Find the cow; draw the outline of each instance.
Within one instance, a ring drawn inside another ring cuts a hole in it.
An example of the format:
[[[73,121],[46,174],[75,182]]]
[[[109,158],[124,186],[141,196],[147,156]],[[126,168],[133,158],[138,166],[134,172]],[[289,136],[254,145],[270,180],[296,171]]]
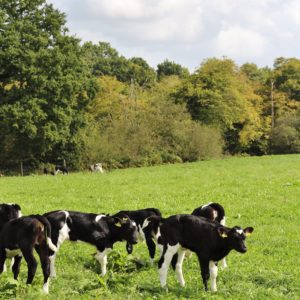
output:
[[[210,203],[201,206],[195,209],[192,213],[192,215],[198,216],[200,217],[204,217],[212,221],[215,221],[225,226],[226,220],[224,207],[221,204],[217,203],[210,202]],[[221,267],[226,269],[227,265],[226,260],[225,258],[221,260]]]
[[[16,204],[6,203],[8,204],[5,203],[1,204],[0,205],[0,233],[2,229],[5,223],[6,223],[10,220],[21,217],[22,216],[21,209],[20,205]],[[4,267],[3,272],[7,271],[6,270],[6,266],[4,263]],[[12,257],[12,261],[13,263],[13,259]]]
[[[185,283],[182,272],[182,265],[185,252],[186,249],[196,253],[200,265],[202,280],[206,291],[208,290],[207,285],[207,281],[211,276],[211,291],[217,291],[216,279],[218,270],[217,262],[228,255],[232,249],[244,254],[247,250],[245,243],[246,236],[250,235],[254,230],[251,226],[244,229],[237,226],[230,228],[224,226],[215,221],[211,221],[205,218],[186,214],[172,216],[166,219],[153,220],[159,222],[160,238],[160,242],[163,246],[163,252],[158,264],[159,269],[160,281],[162,287],[166,287],[167,281],[167,274],[170,263],[172,262],[172,266],[175,270],[177,278],[181,286],[185,286]]]
[[[107,255],[112,249],[115,242],[122,241],[126,241],[131,244],[136,244],[137,242],[138,235],[136,223],[127,216],[122,218],[114,217],[104,214],[86,213],[74,211],[65,211],[65,222],[61,222],[60,228],[56,228],[54,224],[58,218],[62,218],[62,214],[61,211],[54,211],[44,214],[44,215],[53,226],[52,236],[55,241],[61,241],[68,239],[71,241],[82,241],[95,246],[97,250],[95,257],[99,262],[101,266],[101,275],[105,276],[107,269]],[[52,264],[49,271],[54,270],[54,258],[50,258]],[[57,246],[61,246],[62,242],[56,242]],[[51,276],[56,275],[52,273]]]
[[[143,230],[143,226],[144,222],[148,217],[152,216],[156,216],[160,217],[162,216],[160,211],[156,208],[145,208],[147,209],[133,210],[126,210],[120,211],[116,214],[113,216],[122,218],[123,216],[127,216],[137,224],[138,235],[139,241],[145,241],[148,248],[148,250],[150,258],[150,263],[153,264],[155,254],[156,246],[152,235],[148,233],[150,231],[144,232]],[[126,249],[129,255],[130,254],[131,254],[133,250],[133,246],[128,241],[126,244]]]
[[[60,165],[56,165],[55,167],[55,171],[54,174],[52,173],[50,174],[56,175],[59,173],[63,173],[64,175],[68,175],[69,173],[68,169],[64,166]]]
[[[101,163],[96,163],[94,164],[93,164],[89,166],[89,170],[92,172],[97,172],[104,173],[103,167]]]
[[[31,215],[10,220],[4,225],[0,234],[0,274],[3,272],[5,260],[8,258],[14,257],[14,262],[12,268],[15,280],[17,280],[19,274],[21,262],[23,255],[27,263],[28,269],[27,284],[31,284],[35,275],[37,267],[37,262],[32,251],[35,248],[39,256],[42,267],[44,278],[43,290],[47,295],[49,292],[49,280],[50,271],[49,248],[54,252],[57,250],[51,239],[51,226],[47,219],[40,215]]]

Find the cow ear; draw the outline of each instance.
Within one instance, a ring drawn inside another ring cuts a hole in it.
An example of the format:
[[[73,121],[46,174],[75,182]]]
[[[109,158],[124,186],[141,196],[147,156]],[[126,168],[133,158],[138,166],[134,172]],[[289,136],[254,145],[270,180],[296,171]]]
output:
[[[222,238],[227,238],[228,236],[224,227],[219,227],[217,230],[219,234]]]
[[[243,230],[245,235],[246,236],[247,236],[251,235],[254,230],[254,228],[252,227],[248,227]]]
[[[114,219],[114,225],[117,227],[121,227],[122,226],[122,222],[120,218],[116,217]]]

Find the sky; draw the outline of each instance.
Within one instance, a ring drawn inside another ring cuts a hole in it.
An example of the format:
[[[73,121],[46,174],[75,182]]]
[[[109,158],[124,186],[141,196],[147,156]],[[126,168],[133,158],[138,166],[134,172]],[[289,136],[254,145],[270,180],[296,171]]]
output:
[[[154,68],[166,59],[173,61],[189,68],[192,72],[199,67],[203,60],[212,57],[220,58],[224,56],[232,59],[240,65],[247,62],[253,62],[260,66],[272,66],[275,58],[280,57],[299,57],[300,39],[300,0],[294,0],[46,0],[67,15],[67,25],[71,34],[75,35],[83,41],[102,42],[107,42],[122,55],[128,58],[133,57],[142,57]]]

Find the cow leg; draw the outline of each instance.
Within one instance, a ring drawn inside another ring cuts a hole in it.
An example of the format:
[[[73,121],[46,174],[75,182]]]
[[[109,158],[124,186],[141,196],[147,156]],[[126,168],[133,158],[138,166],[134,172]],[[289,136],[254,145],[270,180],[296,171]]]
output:
[[[156,246],[153,240],[150,238],[151,239],[146,239],[146,243],[148,248],[148,250],[150,257],[150,264],[153,265],[153,263],[155,255]]]
[[[133,251],[133,245],[128,242],[126,244],[126,249],[128,254],[131,254]]]
[[[218,272],[218,268],[215,262],[213,261],[209,261],[209,269],[211,280],[211,291],[216,292],[217,290],[216,280]]]
[[[227,264],[225,256],[221,261],[221,268],[223,269],[227,268]]]
[[[4,249],[1,249],[0,252],[0,274],[1,274],[6,271],[5,261],[6,259],[6,253]]]
[[[166,245],[164,245],[164,250],[162,255],[159,261],[158,265],[159,269],[160,281],[162,287],[166,287],[167,281],[167,275],[169,266],[173,257],[177,252],[180,246],[177,244],[173,246],[172,246],[168,244]]]
[[[35,275],[37,267],[37,262],[33,254],[33,250],[31,247],[27,249],[21,249],[25,260],[26,260],[27,265],[28,269],[28,274],[26,283],[29,284],[31,284]]]
[[[20,268],[22,257],[21,255],[18,255],[14,257],[14,262],[12,266],[13,276],[14,274],[14,279],[17,280],[20,270]]]
[[[44,277],[44,281],[43,290],[45,294],[48,294],[49,292],[49,285],[50,267],[50,260],[48,254],[47,244],[46,244],[39,247],[40,248],[38,252],[39,255],[42,268]]]
[[[101,276],[105,276],[105,275],[107,271],[107,254],[113,249],[109,248],[105,248],[101,251],[100,249],[100,251],[98,250],[96,255],[95,256],[95,257],[99,262],[101,266]]]
[[[56,254],[54,253],[53,255],[49,256],[50,264],[50,277],[52,278],[56,277],[55,262]]]
[[[209,278],[209,262],[208,260],[204,260],[199,257],[199,254],[198,256],[198,260],[200,265],[201,271],[202,280],[206,291],[208,290],[207,283],[207,282]]]
[[[184,251],[180,249],[178,252],[178,256],[176,265],[175,270],[178,281],[181,287],[183,287],[185,286],[185,282],[182,271],[182,266],[185,255],[185,251]]]

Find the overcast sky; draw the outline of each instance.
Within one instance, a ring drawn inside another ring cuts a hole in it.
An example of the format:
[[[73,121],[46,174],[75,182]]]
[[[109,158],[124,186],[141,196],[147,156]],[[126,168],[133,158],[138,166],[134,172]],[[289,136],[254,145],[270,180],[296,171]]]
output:
[[[46,0],[67,15],[67,26],[71,33],[85,41],[103,41],[108,42],[121,54],[127,57],[139,56],[143,58],[153,67],[167,59],[188,67],[192,72],[196,69],[204,58],[228,56],[240,64],[247,62],[253,62],[261,66],[267,65],[272,66],[274,59],[281,56],[288,57],[299,57],[300,35],[300,0]]]

